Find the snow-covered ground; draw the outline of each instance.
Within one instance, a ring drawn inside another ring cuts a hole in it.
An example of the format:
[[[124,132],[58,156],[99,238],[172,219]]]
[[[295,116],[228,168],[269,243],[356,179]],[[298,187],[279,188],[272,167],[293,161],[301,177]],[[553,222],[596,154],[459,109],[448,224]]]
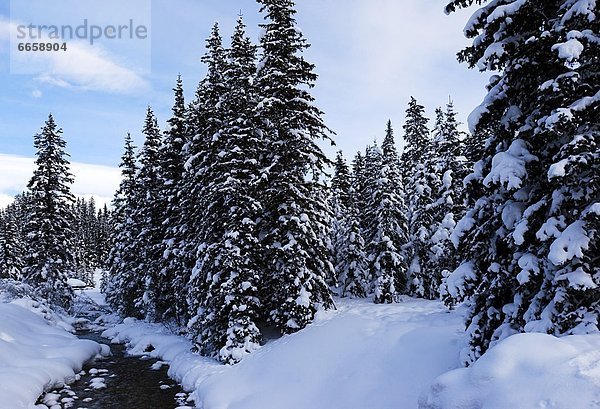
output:
[[[10,299],[0,291],[0,409],[34,409],[37,398],[45,391],[75,380],[84,363],[102,355],[106,355],[110,352],[108,347],[89,340],[81,340],[71,333],[73,320],[55,313],[50,310],[42,303],[25,298]]]
[[[189,341],[170,333],[164,326],[128,319],[103,333],[117,342],[128,342],[132,354],[155,356],[170,365],[169,375],[188,390],[200,409],[362,409],[367,408],[388,409],[585,409],[600,408],[600,334],[559,338],[543,334],[521,334],[508,338],[489,351],[471,368],[460,368],[459,357],[465,341],[461,310],[449,312],[438,302],[407,299],[399,305],[375,305],[368,301],[337,300],[338,310],[319,314],[315,322],[304,330],[269,343],[237,365],[230,368],[191,353]]]
[[[335,408],[416,408],[419,395],[437,376],[459,366],[459,354],[463,340],[462,317],[460,313],[447,311],[440,303],[420,300],[408,300],[400,304],[378,305],[365,301],[338,300],[338,310],[319,314],[314,324],[299,333],[285,336],[268,344],[236,366],[230,367],[222,366],[215,361],[192,354],[189,341],[168,333],[164,327],[131,319],[105,331],[103,335],[112,338],[114,342],[129,342],[131,353],[151,355],[169,363],[169,375],[182,384],[186,390],[195,390],[192,396],[198,406],[207,409],[244,408],[276,409]]]
[[[96,320],[97,328],[105,327],[104,335],[116,343],[126,343],[129,354],[156,357],[169,366],[169,375],[191,393],[197,407],[204,409],[362,409],[366,408],[439,409],[583,409],[600,408],[600,335],[571,336],[559,339],[545,334],[523,334],[513,336],[501,342],[469,368],[460,368],[459,357],[465,341],[461,310],[448,312],[441,303],[407,298],[397,305],[376,305],[366,300],[337,300],[338,310],[319,313],[314,323],[302,331],[270,342],[236,366],[230,367],[191,352],[191,343],[183,337],[174,334],[164,325],[147,323],[130,318],[120,322],[117,317],[109,313]],[[73,320],[53,313],[40,304],[25,298],[8,300],[0,297],[0,408],[31,408],[42,391],[76,378],[83,363],[106,351],[96,342],[79,340],[70,333]],[[78,291],[89,302],[104,306],[104,299],[97,289]]]
[[[583,409],[600,408],[600,334],[588,335],[576,335],[559,338],[544,334],[531,333],[514,335],[504,340],[488,351],[470,367],[457,369],[439,377],[421,398],[420,409],[454,409],[465,408],[488,409]]]

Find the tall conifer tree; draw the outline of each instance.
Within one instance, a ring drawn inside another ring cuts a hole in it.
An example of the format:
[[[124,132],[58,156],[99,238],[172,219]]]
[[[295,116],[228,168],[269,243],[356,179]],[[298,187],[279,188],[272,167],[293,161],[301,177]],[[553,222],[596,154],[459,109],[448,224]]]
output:
[[[23,262],[24,252],[24,244],[19,230],[18,221],[15,209],[15,205],[9,205],[6,209],[0,212],[0,278],[7,278],[17,280],[22,279]]]
[[[185,217],[183,204],[183,182],[185,158],[184,149],[189,137],[186,119],[186,111],[182,78],[179,74],[174,90],[174,101],[171,118],[167,121],[168,129],[164,132],[164,136],[160,150],[161,164],[160,178],[163,184],[160,196],[161,206],[164,210],[161,235],[162,241],[160,254],[163,258],[160,262],[161,266],[156,285],[163,290],[157,296],[156,304],[157,316],[162,319],[175,319],[178,323],[183,324],[187,321],[187,308],[186,299],[183,295],[189,278],[182,244],[185,237],[180,223]]]
[[[165,202],[162,198],[163,191],[161,146],[162,142],[161,132],[158,126],[157,120],[152,109],[148,106],[144,126],[142,130],[145,140],[139,155],[139,168],[137,176],[137,188],[135,192],[135,206],[131,216],[133,220],[138,226],[139,232],[129,251],[136,255],[137,259],[132,271],[137,288],[133,299],[134,305],[139,309],[139,314],[153,320],[157,318],[157,304],[160,294],[163,290],[159,287],[162,247],[163,230],[162,226]]]
[[[197,263],[199,276],[208,282],[207,292],[202,301],[199,315],[190,328],[199,342],[200,349],[204,354],[216,356],[225,363],[234,364],[259,347],[262,338],[257,324],[261,317],[261,304],[259,292],[263,270],[260,255],[257,221],[263,211],[257,186],[260,176],[261,141],[254,122],[254,109],[256,102],[256,90],[252,81],[256,70],[255,47],[245,35],[245,25],[240,17],[231,41],[231,47],[227,52],[227,65],[223,77],[225,89],[220,101],[222,116],[222,127],[210,142],[210,150],[218,153],[205,170],[206,180],[210,181],[205,190],[207,209],[203,222],[207,230],[211,231],[203,243],[204,251]]]
[[[489,136],[471,178],[478,180],[482,188],[481,194],[458,226],[455,236],[462,240],[465,250],[463,263],[453,274],[449,294],[457,298],[472,297],[467,323],[470,337],[470,353],[466,361],[471,362],[501,339],[516,332],[546,332],[558,335],[597,332],[600,312],[600,264],[598,260],[600,215],[600,134],[598,90],[600,86],[597,34],[600,26],[595,2],[565,0],[488,2],[479,9],[466,27],[465,33],[476,41],[459,54],[459,59],[481,70],[493,70],[500,73],[492,78],[486,98],[471,116],[471,129],[475,134]],[[448,7],[448,11],[473,4],[468,0],[455,0]]]
[[[381,151],[375,146],[372,150],[372,154],[377,156],[378,160],[374,167],[375,177],[372,181],[372,192],[369,199],[369,240],[367,248],[371,271],[374,281],[374,301],[378,303],[386,303],[393,302],[398,294],[403,293],[406,289],[406,276],[407,270],[406,259],[403,253],[403,247],[407,241],[407,228],[405,216],[406,212],[401,192],[402,184],[400,179],[399,160],[395,145],[391,120],[386,127],[386,134]]]
[[[303,58],[302,53],[309,45],[296,26],[294,4],[291,0],[259,0],[268,21],[260,26],[265,30],[260,40],[263,53],[257,74],[258,100],[256,116],[261,119],[260,127],[266,142],[264,181],[265,211],[262,226],[264,237],[265,257],[270,263],[266,268],[270,273],[265,286],[264,297],[270,323],[285,332],[293,332],[303,328],[312,320],[319,305],[331,307],[333,302],[325,279],[333,274],[325,239],[328,210],[323,199],[322,175],[327,159],[316,143],[317,139],[329,139],[328,130],[322,119],[322,112],[313,105],[314,98],[306,89],[312,87],[317,77],[313,71],[314,67]]]
[[[66,282],[73,271],[73,232],[72,227],[74,218],[72,208],[74,197],[69,189],[74,180],[69,169],[68,155],[65,151],[66,142],[62,137],[62,129],[58,129],[53,117],[49,115],[42,132],[34,136],[34,146],[37,150],[34,173],[28,185],[30,193],[31,207],[25,229],[27,239],[24,275],[27,282],[31,284],[41,295],[52,303],[67,309],[72,305],[73,292]]]
[[[137,179],[138,168],[135,149],[131,136],[128,132],[125,138],[124,150],[119,167],[121,168],[121,182],[113,200],[113,218],[114,228],[110,239],[112,244],[107,262],[108,270],[103,278],[101,288],[111,306],[123,315],[128,316],[135,315],[136,309],[132,301],[135,296],[136,280],[132,273],[137,256],[128,251],[139,233],[138,228],[132,217],[136,204],[136,193],[138,188]]]
[[[433,166],[433,156],[431,136],[427,126],[428,120],[425,116],[424,107],[411,97],[406,114],[406,121],[404,125],[404,138],[406,146],[402,156],[402,164],[404,172],[405,190],[408,218],[409,246],[407,247],[408,257],[409,292],[414,296],[425,297],[429,292],[429,279],[428,274],[423,265],[429,256],[431,229],[434,216],[432,210],[432,206],[439,181]]]

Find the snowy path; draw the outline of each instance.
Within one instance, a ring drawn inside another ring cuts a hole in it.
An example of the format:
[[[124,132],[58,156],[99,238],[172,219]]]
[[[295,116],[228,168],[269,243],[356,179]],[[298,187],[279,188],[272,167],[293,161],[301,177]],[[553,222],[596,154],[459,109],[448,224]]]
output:
[[[391,305],[375,305],[368,301],[338,300],[338,310],[320,313],[314,323],[304,330],[269,343],[234,367],[225,367],[212,360],[191,353],[189,340],[171,334],[162,326],[128,319],[123,323],[107,330],[104,335],[130,344],[132,353],[143,353],[151,344],[154,349],[148,354],[170,363],[169,375],[191,392],[198,406],[204,409],[315,409],[416,408],[419,396],[438,375],[459,366],[459,351],[462,345],[464,332],[460,312],[449,312],[438,302],[409,299],[402,303]]]
[[[195,396],[203,402],[206,409],[229,408],[298,408],[379,408],[400,408],[407,409],[416,408],[419,395],[437,376],[459,365],[459,352],[462,340],[462,319],[457,312],[448,313],[440,303],[420,300],[412,300],[392,305],[376,305],[363,301],[343,301],[338,301],[338,311],[323,314],[314,325],[297,334],[285,337],[268,345],[239,365],[212,377],[200,386]]]

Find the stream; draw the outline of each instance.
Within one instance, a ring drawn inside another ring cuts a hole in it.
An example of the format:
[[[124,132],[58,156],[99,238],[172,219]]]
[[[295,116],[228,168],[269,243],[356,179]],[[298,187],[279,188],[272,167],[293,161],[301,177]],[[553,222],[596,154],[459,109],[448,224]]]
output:
[[[112,355],[98,359],[85,365],[82,371],[76,375],[76,381],[70,384],[46,393],[38,400],[38,404],[42,404],[51,409],[175,409],[194,408],[193,403],[187,403],[188,394],[184,392],[179,385],[168,377],[167,372],[168,366],[163,362],[149,356],[132,356],[127,354],[125,345],[111,343],[109,339],[104,338],[98,333],[82,327],[75,334],[81,339],[88,339],[110,346]],[[86,314],[88,318],[94,318]]]

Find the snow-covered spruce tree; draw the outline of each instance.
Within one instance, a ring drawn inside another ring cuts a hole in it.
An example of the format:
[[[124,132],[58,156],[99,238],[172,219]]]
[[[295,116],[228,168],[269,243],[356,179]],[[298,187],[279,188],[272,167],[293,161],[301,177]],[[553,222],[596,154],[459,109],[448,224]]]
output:
[[[405,248],[408,241],[408,231],[407,208],[404,199],[404,190],[399,157],[395,143],[394,134],[391,121],[388,121],[385,135],[382,145],[382,165],[383,167],[381,176],[385,179],[386,186],[386,190],[383,195],[383,208],[382,219],[390,224],[390,243],[393,243],[397,250],[397,254],[402,258],[399,269],[396,269],[395,282],[396,280],[396,290],[400,293],[405,293],[407,289],[406,280],[408,267],[407,264],[408,259]]]
[[[114,227],[110,240],[112,244],[107,263],[108,269],[107,273],[103,278],[101,289],[110,305],[123,316],[133,316],[137,314],[134,301],[136,295],[137,283],[133,274],[133,269],[137,260],[137,256],[129,251],[137,237],[139,233],[139,226],[134,222],[133,213],[136,205],[138,185],[137,180],[138,167],[136,161],[135,147],[129,132],[125,139],[124,151],[120,165],[122,178],[118,189],[113,200],[113,219]]]
[[[377,223],[375,217],[376,213],[371,206],[372,204],[372,199],[375,194],[377,185],[377,181],[382,165],[382,152],[375,140],[372,145],[368,145],[365,150],[363,168],[358,176],[363,180],[358,186],[361,190],[357,192],[358,203],[362,205],[362,214],[361,219],[363,234],[366,244],[370,243],[376,233],[373,228]]]
[[[152,109],[148,106],[142,134],[146,137],[139,155],[138,160],[140,165],[136,178],[137,187],[135,191],[134,208],[131,216],[135,225],[133,229],[139,233],[128,249],[135,257],[135,261],[131,271],[135,286],[133,301],[139,315],[151,320],[157,320],[156,310],[157,300],[160,293],[167,290],[158,287],[157,284],[161,266],[163,230],[162,226],[164,210],[162,196],[161,152],[162,136],[156,118]]]
[[[337,267],[342,261],[344,248],[346,239],[346,228],[345,224],[347,220],[350,201],[351,178],[349,168],[343,156],[342,151],[338,151],[334,164],[333,175],[331,181],[331,188],[328,200],[331,211],[331,224],[329,242],[329,246],[332,264]],[[340,276],[340,272],[336,270],[336,277],[327,277],[328,284],[332,287],[340,287],[340,283],[338,279]]]
[[[340,296],[345,297],[347,296],[359,298],[363,298],[367,296],[370,290],[371,278],[369,272],[367,256],[365,249],[365,243],[360,225],[360,216],[357,204],[354,198],[357,197],[353,189],[354,188],[350,188],[350,195],[345,218],[341,226],[341,230],[338,238],[339,242],[339,253],[338,262],[335,267],[338,278],[338,285],[340,289]]]
[[[428,120],[425,116],[424,107],[411,97],[406,114],[406,121],[404,125],[404,139],[406,144],[401,161],[403,170],[405,194],[407,206],[408,231],[409,242],[407,248],[408,261],[409,293],[419,297],[428,297],[430,284],[429,272],[424,269],[423,263],[429,257],[431,230],[434,219],[432,207],[440,180],[433,167],[433,147],[430,132],[427,126]]]
[[[94,198],[92,196],[87,202],[86,206],[85,217],[88,232],[88,236],[86,242],[86,249],[92,268],[91,275],[93,284],[93,270],[99,267],[100,263],[97,257],[96,245],[97,241],[97,237],[99,230],[99,224],[97,212],[97,206]]]
[[[491,79],[488,94],[483,103],[471,116],[471,131],[488,136],[482,158],[475,166],[473,178],[481,181],[484,191],[457,227],[456,236],[470,247],[462,264],[448,279],[449,293],[463,297],[472,297],[467,322],[471,349],[464,362],[471,362],[500,340],[516,332],[548,332],[556,335],[597,332],[600,309],[599,217],[600,165],[600,109],[599,44],[597,35],[600,25],[595,2],[572,0],[489,2],[477,11],[464,32],[476,41],[459,54],[459,59],[481,70],[494,70],[500,73]],[[447,5],[448,11],[471,5],[474,1],[460,0]]]
[[[343,186],[348,190],[345,199],[345,207],[336,211],[336,206],[332,204],[334,218],[339,219],[333,229],[338,228],[338,233],[334,235],[335,240],[334,251],[335,270],[337,276],[336,280],[340,296],[344,297],[348,296],[352,297],[363,298],[370,294],[371,288],[371,277],[368,264],[365,241],[363,235],[363,218],[366,207],[363,200],[366,183],[365,176],[365,163],[363,155],[358,151],[353,162],[352,171],[349,176],[349,183],[345,182],[344,176],[337,178],[341,180],[335,182],[332,179],[332,190],[337,190]],[[340,161],[336,158],[336,173],[342,175],[346,173]],[[336,204],[344,201],[337,200]],[[337,172],[337,168],[343,169]]]
[[[356,154],[352,163],[352,176],[351,183],[354,192],[352,197],[354,204],[358,210],[361,228],[364,228],[363,216],[366,211],[365,194],[367,183],[365,165],[365,158],[359,150]]]
[[[167,122],[169,128],[165,131],[160,150],[161,164],[160,176],[162,183],[162,190],[159,196],[160,206],[164,211],[162,218],[161,234],[162,242],[156,256],[163,256],[160,260],[160,271],[153,286],[161,290],[156,294],[156,314],[158,320],[174,319],[181,325],[187,324],[187,307],[185,291],[189,275],[186,271],[187,266],[183,261],[182,247],[183,235],[179,223],[182,219],[182,189],[185,159],[184,152],[184,147],[188,140],[188,133],[186,121],[186,110],[181,76],[179,74],[174,90],[174,101],[171,118]]]
[[[261,25],[264,31],[260,43],[263,53],[257,74],[258,102],[256,113],[266,146],[263,193],[265,212],[261,225],[268,273],[263,288],[263,296],[268,322],[285,333],[294,332],[305,327],[312,320],[319,305],[330,308],[334,305],[325,278],[333,274],[326,244],[328,210],[322,197],[324,168],[328,161],[316,143],[319,138],[329,140],[329,131],[322,119],[322,112],[313,105],[314,97],[306,90],[314,85],[317,75],[313,73],[314,66],[306,61],[301,54],[309,45],[296,26],[294,4],[292,0],[259,0],[268,21]]]
[[[426,281],[423,286],[425,291],[424,297],[430,299],[438,299],[443,277],[448,276],[458,265],[456,250],[450,238],[457,221],[461,219],[464,213],[465,200],[464,195],[463,180],[467,174],[467,161],[463,153],[462,141],[464,137],[458,128],[459,124],[453,107],[453,103],[449,101],[444,112],[440,107],[436,111],[436,119],[433,134],[433,153],[432,157],[433,167],[438,180],[437,189],[432,195],[434,201],[431,205],[431,210],[433,217],[433,223],[430,229],[431,234],[428,257],[423,260],[422,267]]]
[[[344,157],[342,151],[338,151],[334,163],[334,172],[331,181],[331,188],[332,194],[338,197],[342,206],[347,207],[351,199],[350,189],[352,184],[350,170]]]
[[[19,231],[18,221],[14,205],[9,205],[5,210],[1,211],[0,234],[0,278],[7,278],[17,280],[22,279],[22,275],[24,251],[23,241]]]
[[[112,212],[108,210],[108,206],[105,204],[98,212],[97,218],[98,222],[98,230],[95,239],[96,260],[98,260],[99,268],[106,272],[108,258],[111,247],[111,235],[114,229],[114,222],[112,216]]]
[[[74,198],[70,190],[70,184],[74,181],[69,169],[68,155],[65,151],[66,143],[62,137],[62,129],[58,129],[53,117],[49,115],[42,132],[34,136],[34,146],[36,150],[35,170],[28,186],[30,193],[31,207],[24,230],[26,235],[26,251],[24,273],[25,281],[34,287],[39,294],[53,304],[68,309],[72,306],[73,291],[67,284],[67,278],[73,273],[73,220],[72,205]]]
[[[208,202],[206,191],[210,182],[205,173],[216,160],[218,153],[212,150],[212,141],[222,127],[223,117],[220,102],[226,90],[224,78],[226,67],[226,52],[223,47],[218,24],[214,24],[210,37],[206,41],[207,53],[201,58],[207,67],[207,74],[198,86],[194,101],[190,104],[186,120],[190,139],[184,147],[184,155],[187,159],[184,165],[185,170],[182,185],[181,218],[178,224],[179,233],[182,239],[178,245],[180,249],[179,263],[183,266],[183,272],[187,275],[186,292],[187,309],[190,317],[188,324],[191,333],[197,332],[192,328],[198,325],[197,321],[206,295],[210,277],[203,277],[199,271],[202,266],[196,263],[202,260],[205,248],[203,244],[213,232],[205,228],[204,216],[207,210]]]
[[[206,235],[212,233],[205,228],[204,218],[208,204],[206,193],[210,182],[207,178],[207,171],[218,156],[216,152],[210,151],[213,140],[221,129],[223,118],[220,102],[225,92],[224,74],[226,67],[226,51],[223,46],[218,24],[214,24],[211,34],[206,40],[206,52],[201,59],[207,68],[206,76],[201,80],[197,88],[194,100],[189,104],[186,114],[186,124],[189,138],[183,149],[185,161],[183,179],[181,185],[181,202],[180,219],[177,225],[179,240],[178,246],[179,256],[178,263],[182,266],[185,282],[186,311],[188,332],[194,337],[202,331],[198,326],[209,285],[208,278],[200,275],[201,263],[205,248]],[[201,347],[202,339],[195,339],[196,346]]]
[[[245,34],[245,25],[240,17],[231,40],[231,47],[227,51],[227,65],[224,74],[225,91],[219,103],[223,113],[221,128],[209,143],[209,150],[219,152],[205,170],[205,177],[209,182],[204,190],[207,204],[203,222],[210,235],[205,236],[201,258],[197,263],[199,276],[208,284],[207,293],[203,298],[198,315],[189,329],[203,354],[218,357],[223,363],[234,364],[260,346],[261,336],[257,323],[261,318],[261,304],[259,293],[263,271],[259,248],[259,231],[256,223],[263,210],[259,198],[263,194],[256,189],[260,176],[261,141],[255,125],[254,112],[256,101],[256,90],[253,84],[253,78],[256,71],[256,48]]]
[[[394,301],[397,295],[406,292],[406,274],[407,270],[406,259],[402,250],[407,241],[406,211],[402,197],[402,186],[398,156],[395,146],[391,121],[387,125],[385,138],[381,150],[375,145],[372,149],[370,157],[374,155],[378,157],[377,162],[373,161],[374,175],[368,205],[368,232],[367,252],[373,283],[374,299],[375,303],[389,303]]]
[[[73,261],[74,277],[91,285],[91,271],[93,267],[88,253],[90,228],[87,219],[87,207],[85,199],[78,197],[72,209],[74,217],[73,226]]]

